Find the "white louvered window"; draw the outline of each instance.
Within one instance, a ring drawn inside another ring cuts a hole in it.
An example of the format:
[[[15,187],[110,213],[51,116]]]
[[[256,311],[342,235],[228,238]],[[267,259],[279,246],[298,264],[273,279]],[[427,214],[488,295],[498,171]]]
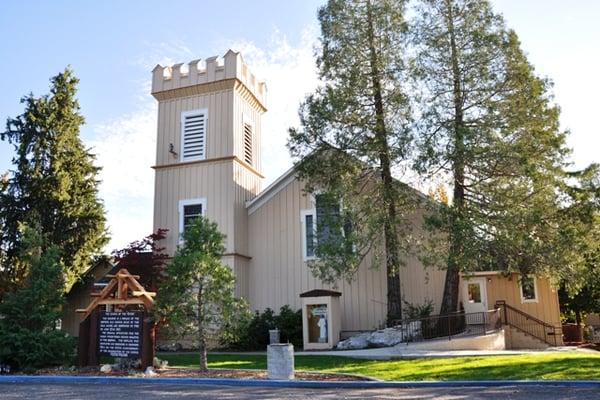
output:
[[[206,158],[206,138],[207,116],[207,110],[196,110],[184,112],[181,115],[181,160],[186,161],[201,160]]]
[[[252,165],[252,125],[248,124],[249,123],[244,123],[244,159],[248,164]]]

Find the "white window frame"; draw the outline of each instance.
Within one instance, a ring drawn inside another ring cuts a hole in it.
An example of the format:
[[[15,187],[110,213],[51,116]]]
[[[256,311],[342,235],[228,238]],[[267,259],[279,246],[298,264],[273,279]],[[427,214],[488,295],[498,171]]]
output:
[[[531,299],[527,299],[524,297],[522,281],[522,275],[519,279],[519,286],[521,301],[522,304],[529,303],[538,303],[539,301],[539,295],[537,283],[537,279],[535,275],[527,275],[526,277],[533,279],[533,283],[534,291],[535,298]]]
[[[207,148],[208,132],[208,108],[199,109],[184,111],[181,112],[180,119],[180,162],[185,162],[202,160],[206,159]],[[204,115],[204,147],[202,156],[186,158],[184,156],[184,134],[185,118],[193,115],[197,115],[199,114]]]
[[[306,216],[312,215],[313,219],[313,238],[316,238],[316,209],[311,209],[307,210],[301,210],[301,224],[302,230],[301,228],[302,234],[302,251],[303,261],[308,261],[317,259],[316,255],[310,256],[307,255],[307,245]],[[314,244],[316,247],[316,240]]]
[[[196,205],[200,204],[202,207],[202,211],[201,215],[206,217],[206,202],[207,204],[206,198],[195,198],[191,199],[185,199],[179,200],[178,210],[179,216],[179,240],[180,244],[183,240],[184,220],[184,206],[192,205]]]

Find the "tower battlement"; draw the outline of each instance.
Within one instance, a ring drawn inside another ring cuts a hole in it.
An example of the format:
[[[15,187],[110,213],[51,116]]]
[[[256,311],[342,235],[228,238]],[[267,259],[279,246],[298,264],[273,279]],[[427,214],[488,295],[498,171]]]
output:
[[[157,97],[156,94],[167,91],[215,82],[230,79],[237,79],[250,91],[263,106],[266,106],[266,85],[264,81],[259,81],[256,77],[249,69],[243,60],[240,53],[228,50],[221,61],[217,55],[203,60],[199,59],[191,61],[187,64],[180,63],[172,66],[165,66],[157,65],[152,71],[153,76],[151,93]]]

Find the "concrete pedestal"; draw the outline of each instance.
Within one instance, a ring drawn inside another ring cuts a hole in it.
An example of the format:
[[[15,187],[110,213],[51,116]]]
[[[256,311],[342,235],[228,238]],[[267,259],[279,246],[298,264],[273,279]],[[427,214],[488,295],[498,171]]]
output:
[[[268,379],[277,380],[289,380],[294,379],[294,348],[292,344],[273,344],[268,345],[267,352]]]

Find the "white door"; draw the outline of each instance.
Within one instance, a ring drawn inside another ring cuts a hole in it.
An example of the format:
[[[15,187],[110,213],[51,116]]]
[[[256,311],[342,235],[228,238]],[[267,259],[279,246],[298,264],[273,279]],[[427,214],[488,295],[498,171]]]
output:
[[[463,280],[463,304],[466,313],[475,313],[488,311],[487,310],[486,278],[472,278]]]

